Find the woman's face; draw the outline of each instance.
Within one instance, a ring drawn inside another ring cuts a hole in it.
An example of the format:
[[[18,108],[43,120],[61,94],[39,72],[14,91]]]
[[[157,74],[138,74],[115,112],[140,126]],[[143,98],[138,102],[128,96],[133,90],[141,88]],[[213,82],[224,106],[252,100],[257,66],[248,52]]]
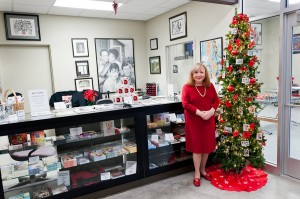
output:
[[[113,63],[116,59],[114,54],[113,53],[109,53],[109,62]]]
[[[205,78],[205,71],[204,67],[200,66],[193,74],[193,78],[195,82],[195,84],[202,84]]]

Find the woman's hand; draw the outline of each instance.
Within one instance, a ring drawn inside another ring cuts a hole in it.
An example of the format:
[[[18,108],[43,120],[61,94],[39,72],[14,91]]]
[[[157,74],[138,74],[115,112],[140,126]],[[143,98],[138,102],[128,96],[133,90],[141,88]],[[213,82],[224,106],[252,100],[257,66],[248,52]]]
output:
[[[203,117],[204,112],[197,109],[196,111],[196,115],[199,115],[197,116]]]
[[[215,110],[216,109],[212,108],[208,111],[202,111],[203,113],[202,117],[204,120],[208,120],[210,118],[214,115]]]

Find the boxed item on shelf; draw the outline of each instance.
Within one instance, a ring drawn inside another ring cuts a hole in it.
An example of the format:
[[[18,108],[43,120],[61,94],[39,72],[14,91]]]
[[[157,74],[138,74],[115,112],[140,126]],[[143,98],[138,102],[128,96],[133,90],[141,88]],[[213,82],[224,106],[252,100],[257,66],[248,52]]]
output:
[[[106,136],[115,135],[115,131],[114,120],[111,120],[102,122],[103,124],[103,128],[104,136]]]
[[[121,170],[115,169],[110,171],[111,177],[111,179],[116,179],[117,178],[124,177],[125,176],[123,172]]]
[[[77,166],[77,160],[75,156],[71,155],[65,155],[61,157],[61,161],[64,168],[67,168]]]
[[[103,167],[99,167],[97,168],[93,168],[90,170],[86,171],[82,171],[72,172],[71,175],[72,188],[77,188],[83,186],[90,185],[96,183],[98,183],[100,180],[100,173],[103,173],[104,171]]]
[[[86,157],[80,157],[78,158],[77,159],[77,164],[79,165],[88,163],[91,161]]]
[[[28,169],[29,175],[36,175],[42,173],[44,170],[44,165],[42,161],[37,161],[39,162],[29,163],[28,165]]]
[[[32,143],[34,145],[44,145],[45,143],[45,134],[43,130],[39,131],[35,131],[30,133],[31,144]]]
[[[116,157],[127,153],[127,151],[125,151],[121,145],[114,145],[116,146],[107,147],[103,149],[103,153],[105,154],[107,159],[110,158]]]
[[[158,114],[154,114],[153,117],[153,122],[157,123],[158,126],[164,126],[165,124],[165,113],[160,113]]]
[[[106,159],[106,155],[103,153],[102,149],[97,150],[93,151],[90,153],[90,158],[94,161],[98,161]]]
[[[33,199],[38,199],[45,198],[51,196],[50,192],[49,192],[48,188],[44,188],[39,190],[34,191],[32,195],[33,195]]]
[[[124,141],[124,142],[123,146],[125,150],[126,150],[130,153],[136,153],[137,151],[137,147],[136,143],[127,141]]]
[[[17,195],[9,197],[8,199],[30,199],[30,193],[28,192],[24,193],[21,193]]]
[[[56,195],[61,193],[66,192],[68,191],[67,187],[63,184],[56,186],[51,188],[52,195]]]
[[[17,162],[13,164],[13,168],[12,177],[15,178],[28,175],[29,174],[29,170],[28,163],[27,161],[19,161],[21,162]]]
[[[58,160],[58,158],[55,154],[55,156],[51,156],[49,157],[43,158],[44,164],[46,165],[47,169],[47,171],[53,171],[61,168],[60,163]]]

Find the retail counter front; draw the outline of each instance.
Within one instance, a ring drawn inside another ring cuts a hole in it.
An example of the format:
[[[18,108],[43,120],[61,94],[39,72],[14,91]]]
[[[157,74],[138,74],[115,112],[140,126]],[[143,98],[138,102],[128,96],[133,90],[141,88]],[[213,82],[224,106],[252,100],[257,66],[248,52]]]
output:
[[[122,104],[110,104],[91,106],[55,111],[50,115],[38,117],[25,116],[17,121],[0,124],[0,131],[1,181],[0,198],[10,199],[15,198],[72,198],[142,179],[191,164],[191,155],[185,152],[184,118],[182,104],[171,99],[155,98],[136,102],[129,107]]]

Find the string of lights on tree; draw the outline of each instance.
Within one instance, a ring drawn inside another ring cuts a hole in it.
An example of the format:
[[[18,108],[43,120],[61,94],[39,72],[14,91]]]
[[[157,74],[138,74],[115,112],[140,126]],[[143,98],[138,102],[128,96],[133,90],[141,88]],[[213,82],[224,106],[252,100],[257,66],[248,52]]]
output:
[[[230,26],[230,30],[226,37],[228,44],[224,49],[226,56],[221,62],[222,67],[221,74],[218,79],[222,87],[220,105],[220,114],[218,118],[218,124],[217,129],[220,139],[217,145],[216,157],[221,163],[221,167],[226,171],[234,171],[238,173],[246,166],[246,160],[250,161],[252,165],[257,168],[264,167],[265,160],[262,151],[266,140],[260,128],[260,124],[256,113],[261,108],[255,100],[256,96],[260,93],[260,88],[262,83],[257,82],[256,76],[258,66],[260,62],[254,54],[255,43],[249,38],[253,31],[250,25],[248,16],[245,14],[238,14],[236,10]]]

